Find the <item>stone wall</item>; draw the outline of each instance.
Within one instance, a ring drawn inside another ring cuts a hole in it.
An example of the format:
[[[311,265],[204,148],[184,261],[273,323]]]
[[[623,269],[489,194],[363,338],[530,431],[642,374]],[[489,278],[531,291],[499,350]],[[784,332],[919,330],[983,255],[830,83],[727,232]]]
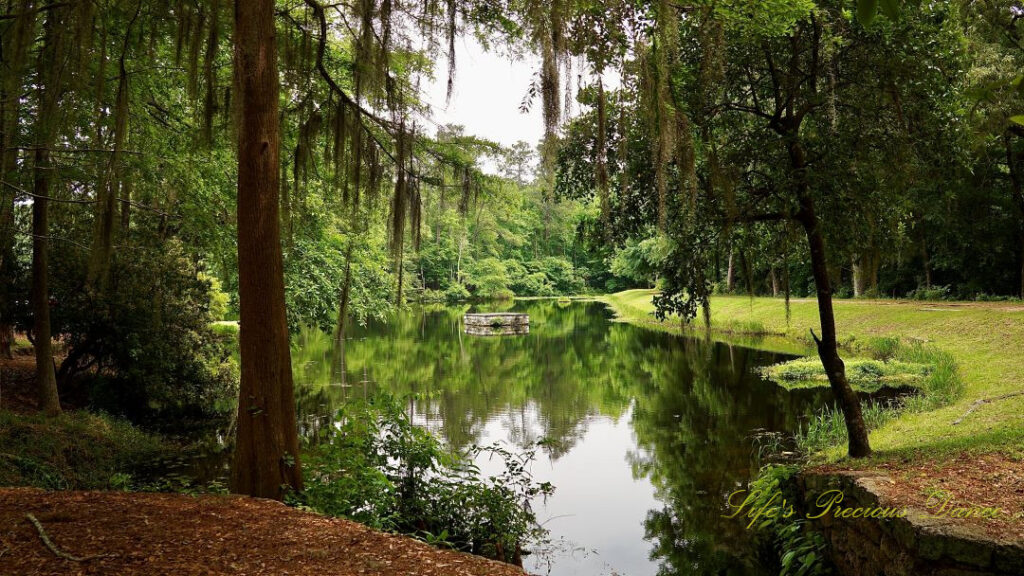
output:
[[[1024,576],[1024,547],[1020,543],[1000,542],[973,528],[947,518],[937,518],[910,508],[904,518],[835,518],[830,514],[807,523],[823,534],[830,545],[831,558],[839,574],[854,576],[904,576],[917,575],[940,576]],[[797,481],[805,510],[815,515],[819,510],[814,503],[822,493],[832,489],[844,491],[842,506],[870,508],[885,506],[878,497],[891,480],[885,475],[858,473],[807,474],[798,475]]]

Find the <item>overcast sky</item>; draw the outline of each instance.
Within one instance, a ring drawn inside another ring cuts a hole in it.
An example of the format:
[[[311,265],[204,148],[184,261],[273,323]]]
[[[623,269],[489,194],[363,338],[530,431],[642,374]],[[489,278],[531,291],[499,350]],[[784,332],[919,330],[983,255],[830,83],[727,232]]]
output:
[[[497,142],[507,147],[521,140],[535,147],[544,134],[540,102],[533,106],[529,114],[521,114],[519,107],[538,65],[538,60],[533,57],[514,62],[494,52],[487,52],[473,37],[462,37],[456,40],[456,68],[455,87],[450,102],[446,105],[447,77],[447,63],[443,58],[437,65],[436,79],[425,85],[424,96],[434,109],[433,120],[439,124],[459,124],[465,127],[466,133]]]

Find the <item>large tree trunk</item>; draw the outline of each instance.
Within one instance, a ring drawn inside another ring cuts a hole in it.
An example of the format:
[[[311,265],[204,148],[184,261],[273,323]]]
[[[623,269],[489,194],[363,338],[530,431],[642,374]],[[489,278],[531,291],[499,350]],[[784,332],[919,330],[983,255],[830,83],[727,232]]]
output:
[[[1020,240],[1021,253],[1020,258],[1020,297],[1024,299],[1024,183],[1020,168],[1021,156],[1014,149],[1014,141],[1009,129],[1003,135],[1007,163],[1011,180],[1011,188],[1013,200],[1017,207],[1020,218],[1019,226],[1021,227]]]
[[[61,412],[52,353],[52,338],[50,320],[48,280],[48,203],[54,168],[51,162],[51,150],[56,140],[57,127],[56,120],[62,87],[63,68],[66,62],[63,46],[64,27],[61,8],[54,8],[48,12],[44,26],[43,45],[37,60],[39,108],[36,112],[35,133],[38,145],[34,157],[34,174],[32,220],[33,248],[31,296],[36,367],[36,384],[40,410],[49,415],[56,415]]]
[[[849,439],[848,452],[851,457],[858,458],[870,455],[871,450],[859,400],[845,376],[845,365],[838,352],[831,283],[828,272],[825,243],[814,208],[813,200],[802,194],[800,201],[800,210],[798,218],[804,228],[809,244],[813,276],[815,281],[822,336],[816,339],[818,353],[827,374],[831,388],[843,413]]]
[[[239,171],[237,200],[240,319],[241,387],[239,396],[237,438],[230,486],[234,492],[280,500],[288,488],[301,490],[302,483],[288,333],[286,321],[279,213],[280,144],[278,118],[279,83],[276,58],[274,0],[250,0],[235,3],[235,65],[240,91],[241,114],[238,138]]]
[[[36,370],[36,384],[40,410],[49,415],[57,415],[61,413],[52,352],[52,338],[50,320],[48,280],[48,202],[50,174],[49,149],[40,147],[35,154],[35,172],[34,195],[32,214],[33,248],[31,296],[33,314],[33,324]]]

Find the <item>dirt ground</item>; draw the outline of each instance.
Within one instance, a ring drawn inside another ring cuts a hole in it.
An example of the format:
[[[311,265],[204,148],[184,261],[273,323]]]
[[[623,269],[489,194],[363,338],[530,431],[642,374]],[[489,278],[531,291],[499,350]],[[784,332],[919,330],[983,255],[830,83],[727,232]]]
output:
[[[956,509],[1000,509],[1001,513],[989,518],[973,517],[959,518],[958,521],[980,528],[991,537],[1010,542],[1024,542],[1024,460],[1015,459],[1002,454],[964,454],[942,462],[920,461],[885,463],[867,469],[885,473],[892,481],[881,496],[883,506],[906,507],[922,510],[931,515],[950,517],[957,514]],[[853,469],[845,467],[822,467],[820,471]]]
[[[0,409],[7,410],[21,414],[34,412],[38,410],[38,405],[33,386],[35,371],[35,360],[34,356],[19,350],[12,359],[0,358]]]
[[[524,576],[516,567],[457,552],[438,549],[412,539],[377,532],[350,521],[324,517],[285,506],[276,502],[236,496],[199,496],[105,492],[47,492],[36,489],[0,489],[0,575],[246,575],[489,576]],[[27,514],[35,516],[59,551],[78,557],[95,556],[80,562],[60,558],[46,547]]]

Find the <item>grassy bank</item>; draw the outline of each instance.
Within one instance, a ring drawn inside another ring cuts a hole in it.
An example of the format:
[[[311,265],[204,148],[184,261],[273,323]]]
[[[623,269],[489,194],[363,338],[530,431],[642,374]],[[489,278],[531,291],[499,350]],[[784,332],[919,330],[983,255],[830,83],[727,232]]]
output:
[[[172,449],[157,437],[141,431],[126,421],[85,411],[70,411],[54,418],[36,414],[22,414],[0,409],[0,486],[29,486],[57,490],[120,489],[131,483],[131,471]]]
[[[997,451],[1024,458],[1024,395],[975,404],[1024,390],[1024,305],[1008,303],[966,303],[877,300],[836,300],[836,316],[841,343],[848,351],[879,337],[895,337],[908,344],[921,343],[952,356],[964,384],[963,391],[953,403],[933,410],[908,412],[872,431],[871,441],[878,458],[921,456],[940,458],[965,451],[980,452]],[[788,323],[783,299],[736,296],[716,296],[711,301],[713,337],[771,350],[810,353],[810,328],[818,329],[817,305],[813,299],[796,299],[791,302],[791,317]],[[632,290],[602,297],[623,321],[675,332],[683,330],[678,321],[657,322],[652,315],[651,290]],[[837,459],[842,453],[835,451],[829,455]]]

